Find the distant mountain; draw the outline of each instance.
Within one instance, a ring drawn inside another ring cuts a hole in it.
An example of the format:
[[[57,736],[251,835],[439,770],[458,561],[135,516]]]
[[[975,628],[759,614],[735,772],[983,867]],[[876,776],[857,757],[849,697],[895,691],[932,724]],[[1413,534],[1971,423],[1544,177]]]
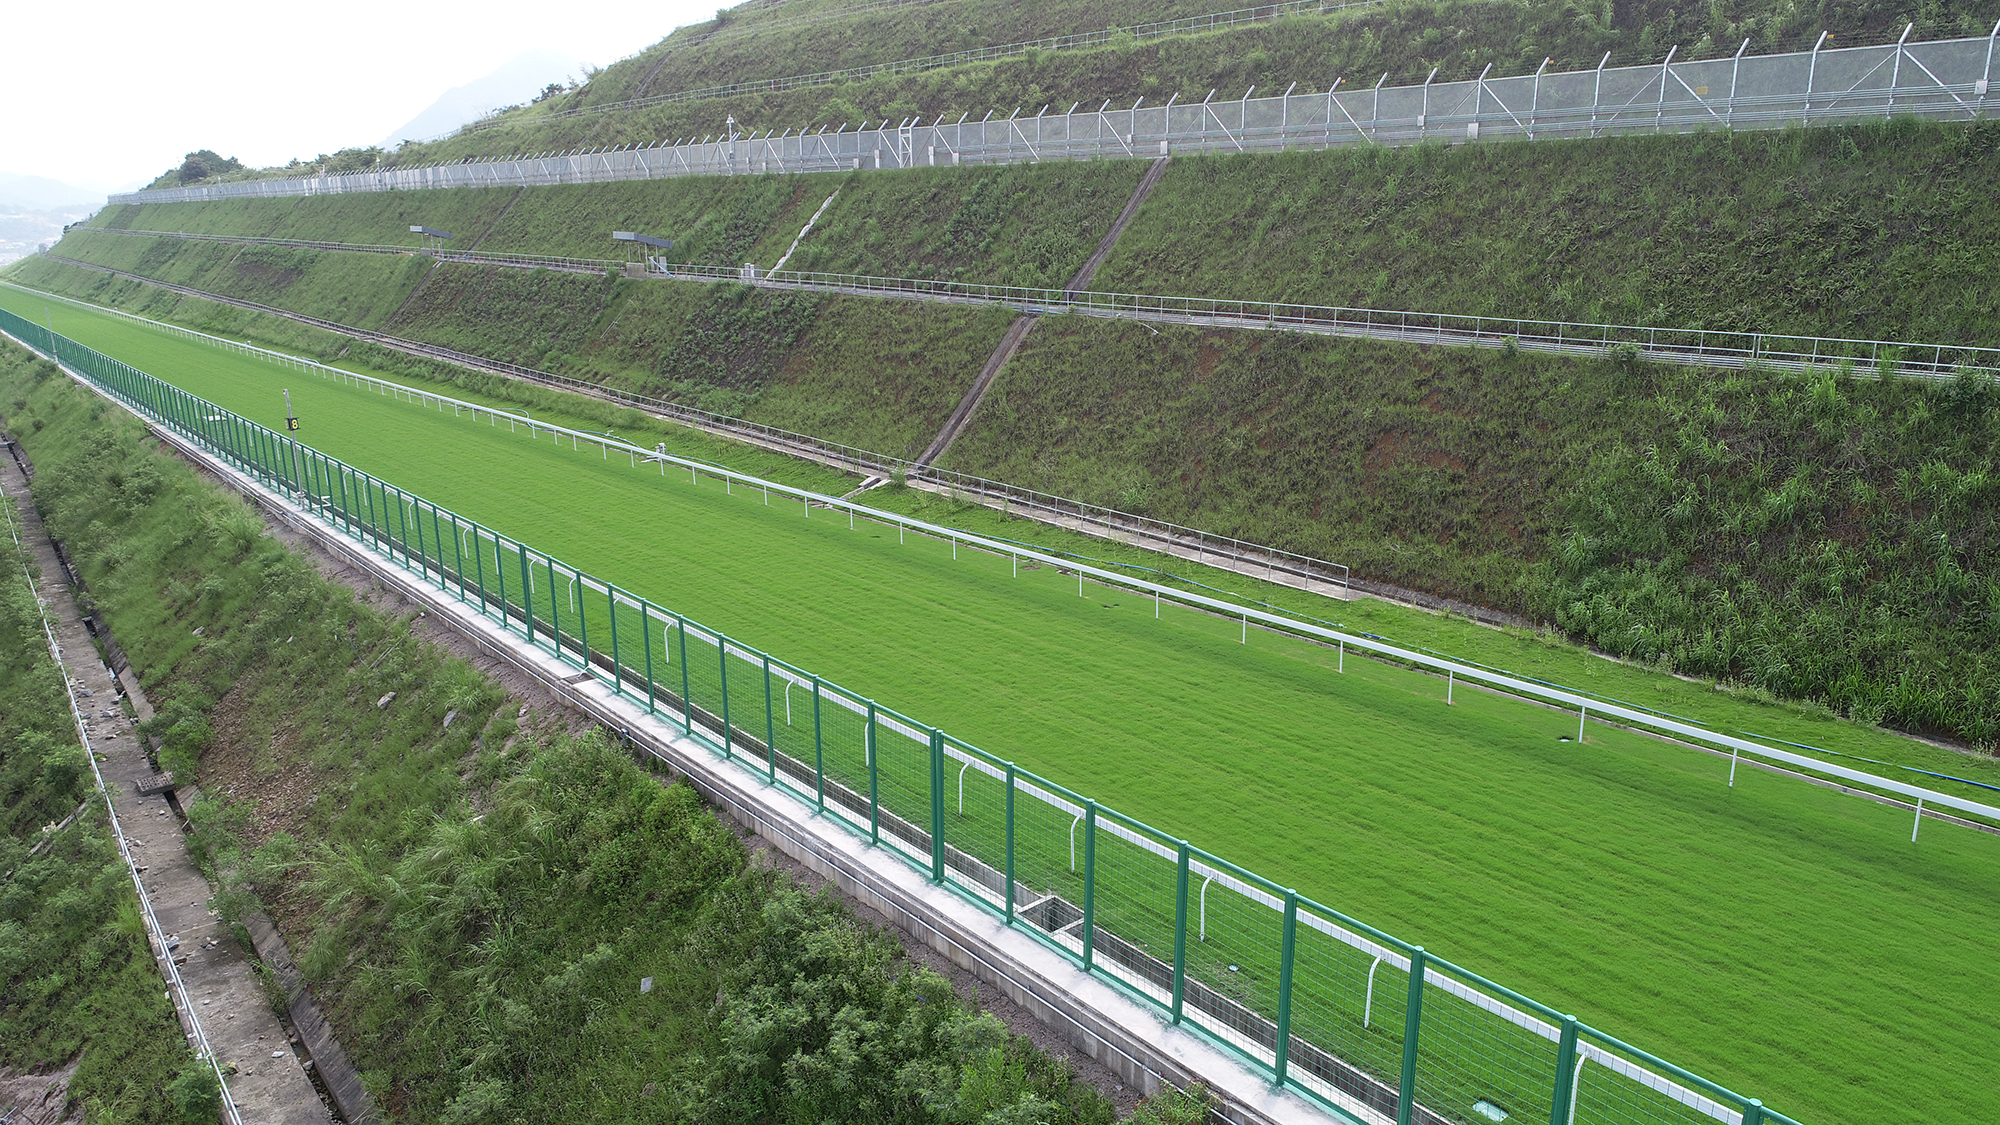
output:
[[[518,56],[483,77],[445,92],[431,105],[406,124],[391,132],[381,144],[392,149],[403,140],[423,140],[442,134],[479,118],[492,109],[528,101],[549,84],[581,73],[584,65],[573,57],[551,51],[531,51]]]
[[[0,207],[10,211],[23,210],[60,210],[93,209],[104,200],[106,192],[78,187],[45,177],[0,172]]]

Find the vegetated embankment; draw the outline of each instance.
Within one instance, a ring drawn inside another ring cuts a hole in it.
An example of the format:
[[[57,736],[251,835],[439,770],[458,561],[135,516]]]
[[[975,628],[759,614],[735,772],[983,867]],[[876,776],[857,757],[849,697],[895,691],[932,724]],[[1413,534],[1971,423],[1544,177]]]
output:
[[[495,1114],[679,1120],[698,1110],[707,1119],[977,1122],[1005,1110],[1043,1121],[1110,1122],[1112,1103],[953,992],[937,973],[904,964],[895,939],[860,922],[840,903],[748,861],[744,847],[685,785],[660,786],[599,732],[573,730],[562,716],[515,706],[504,686],[424,639],[422,623],[357,599],[268,536],[254,513],[145,441],[142,429],[45,366],[21,363],[12,347],[0,383],[40,468],[38,493],[159,706],[163,764],[201,780],[204,796],[189,813],[233,911],[262,902],[301,949],[299,962],[378,1102],[403,1121],[441,1121]],[[72,908],[81,950],[103,947],[84,911]]]
[[[206,1125],[216,1120],[220,1099],[212,1068],[192,1057],[155,964],[130,880],[72,721],[62,674],[47,648],[42,613],[13,535],[0,538],[0,824],[0,1035],[0,1106],[34,1120],[64,1121],[71,1112],[154,1125]],[[10,345],[0,346],[0,381],[15,389],[47,367]],[[0,400],[0,428],[34,430],[22,397]],[[124,502],[144,505],[151,482],[144,476],[132,480]],[[26,504],[28,498],[9,494],[0,505]]]

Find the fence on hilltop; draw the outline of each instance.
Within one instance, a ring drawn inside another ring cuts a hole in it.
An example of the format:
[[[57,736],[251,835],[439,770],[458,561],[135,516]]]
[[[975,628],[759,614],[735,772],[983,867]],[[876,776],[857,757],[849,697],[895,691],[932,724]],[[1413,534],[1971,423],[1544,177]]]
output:
[[[1344,79],[1323,93],[1255,97],[1255,88],[1239,98],[1145,106],[1082,108],[996,118],[898,122],[848,131],[763,130],[646,146],[623,145],[492,159],[481,158],[326,175],[145,190],[111,196],[112,205],[465,187],[534,186],[714,175],[778,174],[1321,149],[1357,145],[1396,146],[1519,138],[1535,140],[1849,123],[1905,115],[1937,120],[1973,120],[1991,112],[1990,81],[2000,24],[1990,36],[1843,48],[1816,47],[1808,51],[1676,63],[1672,51],[1658,64],[1387,87],[1345,88]]]

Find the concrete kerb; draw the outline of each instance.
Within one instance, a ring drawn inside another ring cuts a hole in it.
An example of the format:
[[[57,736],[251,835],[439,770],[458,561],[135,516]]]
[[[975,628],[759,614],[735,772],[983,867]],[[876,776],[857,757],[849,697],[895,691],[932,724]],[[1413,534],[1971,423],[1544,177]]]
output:
[[[510,663],[560,699],[688,778],[709,802],[783,853],[889,918],[900,928],[1030,1011],[1080,1051],[1149,1096],[1165,1086],[1203,1082],[1220,1101],[1220,1115],[1238,1125],[1351,1121],[1294,1092],[1274,1087],[1268,1074],[1193,1030],[1171,1026],[1161,1015],[1098,975],[1086,974],[1058,953],[925,877],[890,851],[868,844],[744,765],[716,758],[712,751],[593,678],[574,684],[575,667],[507,632],[494,621],[342,536],[248,477],[142,417],[156,437],[258,506],[266,515],[379,580],[468,638],[487,654]],[[80,385],[131,411],[65,368]]]

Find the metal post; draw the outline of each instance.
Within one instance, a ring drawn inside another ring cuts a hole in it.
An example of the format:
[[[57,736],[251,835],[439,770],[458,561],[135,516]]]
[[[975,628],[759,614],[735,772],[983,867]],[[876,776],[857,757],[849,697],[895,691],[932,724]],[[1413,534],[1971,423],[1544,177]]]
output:
[[[1006,764],[1005,887],[1004,916],[1007,924],[1011,925],[1014,919],[1015,905],[1015,773],[1016,767],[1011,761]]]
[[[1905,54],[1905,42],[1915,25],[1911,21],[1896,44],[1895,62],[1892,67],[1892,79],[1885,111],[1885,121],[1892,117],[1896,91],[1900,80],[1900,66]]]
[[[1275,1084],[1282,1086],[1286,1079],[1289,1051],[1291,1000],[1296,944],[1298,897],[1296,891],[1287,892],[1283,929],[1276,1029]]]
[[[1578,744],[1582,744],[1584,740],[1585,722],[1587,718],[1587,702],[1580,705],[1579,725],[1577,739]]]
[[[731,759],[733,748],[727,682],[727,642],[724,635],[717,630],[714,634],[717,644],[720,673],[721,717],[725,759]]]
[[[1422,87],[1422,105],[1418,121],[1420,132],[1420,140],[1425,138],[1427,131],[1429,87],[1437,72],[1438,68],[1434,66]]]
[[[438,517],[438,511],[436,505],[432,503],[431,510],[433,529],[433,536],[432,541],[438,552],[440,590],[444,589],[446,584],[444,555],[442,549],[442,539]]]
[[[614,696],[622,695],[622,672],[620,666],[618,635],[616,625],[616,604],[615,591],[607,581],[607,599],[609,604],[611,656],[613,665],[613,676]],[[585,651],[586,668],[588,667],[589,651],[586,642]]]
[[[1422,946],[1412,947],[1409,957],[1410,982],[1407,1001],[1402,1063],[1395,1120],[1397,1125],[1412,1125],[1415,1100],[1415,1088],[1417,1057],[1425,973],[1426,955]]]
[[[1573,1077],[1577,1056],[1578,1023],[1575,1016],[1562,1016],[1561,1032],[1555,1069],[1556,1079],[1553,1092],[1550,1125],[1568,1125],[1574,1110],[1575,1081]]]
[[[549,577],[548,590],[551,603],[550,624],[555,656],[560,660],[562,656],[560,632],[560,610],[556,595],[558,583],[554,569],[552,556],[544,555]]]
[[[821,711],[821,684],[816,674],[813,678],[813,704],[816,798],[818,810],[823,814],[825,810],[825,789]]]
[[[941,883],[944,878],[944,811],[943,790],[944,778],[943,755],[943,737],[941,731],[933,728],[930,733],[931,799],[931,852],[932,880]]]
[[[1830,31],[1823,31],[1816,43],[1811,55],[1809,66],[1808,81],[1805,93],[1802,123],[1809,118],[1811,110],[1811,100],[1816,74],[1817,57],[1824,43],[1830,35]]]
[[[465,587],[462,563],[463,559],[462,540],[463,532],[454,513],[451,517],[454,529],[454,550],[453,567],[457,577],[461,602],[465,601]]]
[[[521,569],[525,635],[532,645],[534,632],[534,625],[532,615],[532,585],[528,559],[525,544],[517,544]]]
[[[870,699],[867,705],[866,725],[864,732],[864,748],[869,776],[870,833],[871,843],[880,845],[879,822],[879,779],[876,757],[876,704]]]
[[[1094,938],[1094,852],[1097,805],[1094,800],[1087,800],[1085,807],[1085,868],[1084,872],[1082,968],[1088,974],[1093,967]]]
[[[687,658],[686,619],[676,616],[680,648],[680,667],[682,672],[683,684],[684,733],[692,735],[692,707],[690,677],[691,674]]]
[[[1660,131],[1664,112],[1664,101],[1667,90],[1668,79],[1671,77],[1670,64],[1678,49],[1677,43],[1669,52],[1662,64],[1662,73],[1660,77],[1660,92],[1658,101],[1656,105],[1656,134]]]
[[[641,598],[639,605],[641,620],[641,633],[644,658],[644,667],[647,689],[647,708],[648,714],[656,713],[656,697],[650,641],[650,625],[648,609],[649,604]]]
[[[1539,99],[1539,83],[1543,72],[1553,59],[1546,57],[1535,73],[1530,118],[1528,125],[1527,137],[1531,140],[1535,139]]]
[[[1762,1125],[1766,1120],[1766,1114],[1760,1100],[1751,1098],[1743,1110],[1741,1125]]]
[[[1920,796],[1917,800],[1911,840],[1913,844],[1917,841],[1918,835],[1921,825],[1921,820],[1923,813],[1923,798]]]
[[[1747,48],[1750,38],[1746,37],[1742,42],[1732,62],[1732,73],[1729,98],[1729,103],[1725,111],[1725,126],[1733,125],[1733,111],[1738,89],[1738,78],[1740,70],[1740,63],[1744,52]]]
[[[1190,870],[1190,844],[1184,840],[1178,844],[1175,936],[1173,972],[1171,991],[1171,1021],[1177,1025],[1181,1020],[1185,989],[1186,959],[1186,940]]]
[[[775,731],[773,717],[770,663],[769,654],[763,654],[762,658],[764,690],[766,701],[767,736],[766,740],[767,756],[767,766],[771,783],[775,785],[776,777]]]
[[[1603,70],[1608,61],[1611,52],[1607,50],[1595,71],[1593,90],[1593,99],[1590,136],[1594,138],[1598,136],[1598,115],[1601,102],[1601,83]]]

